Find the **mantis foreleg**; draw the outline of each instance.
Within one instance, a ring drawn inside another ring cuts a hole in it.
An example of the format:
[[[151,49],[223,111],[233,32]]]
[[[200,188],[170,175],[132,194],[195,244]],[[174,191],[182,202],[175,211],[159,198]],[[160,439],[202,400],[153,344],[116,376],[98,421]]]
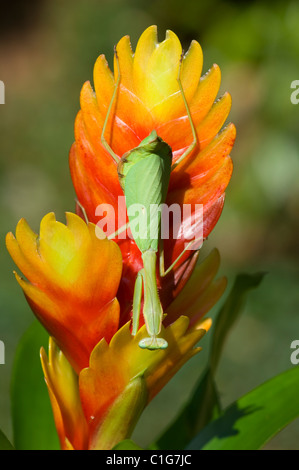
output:
[[[81,210],[86,223],[87,225],[89,222],[86,211],[82,204],[80,203],[78,199],[76,199],[76,202],[77,204]]]
[[[177,79],[180,91],[183,99],[187,114],[189,120],[192,133],[193,139],[192,143],[190,145],[174,164],[172,165],[171,170],[172,170],[188,156],[194,149],[198,142],[198,140],[195,127],[192,118],[191,114],[186,98],[183,88],[180,76],[181,72],[181,68],[182,64],[183,55],[182,53],[179,69],[178,75]]]
[[[161,277],[165,277],[174,267],[178,262],[187,250],[189,250],[191,246],[197,242],[202,241],[202,237],[197,239],[193,240],[187,244],[187,245],[184,249],[172,264],[168,267],[166,271],[165,272],[164,252],[163,241],[161,241],[160,253],[159,258],[159,269],[160,275]],[[193,251],[197,251],[201,248],[197,248],[197,249]]]
[[[116,96],[119,88],[121,78],[120,71],[119,59],[118,58],[116,47],[115,46],[114,51],[116,59],[118,73],[117,78],[112,96],[106,115],[103,126],[102,130],[101,139],[102,144],[107,151],[113,158],[116,162],[117,163],[119,163],[120,158],[112,149],[108,143],[105,138],[105,133],[110,113]]]
[[[108,236],[107,238],[110,240],[116,238],[116,236],[125,231],[129,227],[130,223],[128,221],[126,224],[121,227],[116,231]]]

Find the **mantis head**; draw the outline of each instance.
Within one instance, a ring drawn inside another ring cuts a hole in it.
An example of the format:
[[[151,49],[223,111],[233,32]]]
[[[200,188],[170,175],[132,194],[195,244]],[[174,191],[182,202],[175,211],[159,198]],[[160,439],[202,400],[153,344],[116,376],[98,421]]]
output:
[[[157,155],[166,163],[171,166],[172,156],[172,151],[171,147],[158,136],[156,131],[154,129],[146,138],[142,140],[140,144],[135,148],[125,153],[122,157],[118,164],[118,168],[117,168],[120,184],[123,190],[125,185],[125,179],[130,169],[137,163],[152,155]]]

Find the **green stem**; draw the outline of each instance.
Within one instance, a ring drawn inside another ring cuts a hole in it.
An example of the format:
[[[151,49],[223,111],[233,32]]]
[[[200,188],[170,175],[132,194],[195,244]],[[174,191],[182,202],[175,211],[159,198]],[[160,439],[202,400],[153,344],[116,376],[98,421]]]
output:
[[[98,426],[96,431],[92,437],[89,447],[90,450],[110,450],[121,441],[130,437],[136,425],[143,410],[147,403],[147,390],[144,379],[141,377],[137,377],[131,381],[120,396],[115,401],[104,418]]]

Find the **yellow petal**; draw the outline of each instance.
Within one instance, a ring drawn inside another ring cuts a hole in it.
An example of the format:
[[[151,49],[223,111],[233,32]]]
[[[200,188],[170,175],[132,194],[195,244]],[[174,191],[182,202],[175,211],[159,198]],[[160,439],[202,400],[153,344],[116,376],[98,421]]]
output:
[[[174,313],[180,314],[193,306],[194,302],[204,294],[206,289],[214,279],[220,267],[220,256],[218,250],[214,249],[201,263],[197,263],[191,276],[181,293],[176,298],[169,307],[167,313],[173,318]]]
[[[143,93],[142,98],[155,117],[159,119],[158,113],[156,111],[156,106],[170,96],[179,93],[179,88],[177,80],[182,49],[179,39],[173,32],[167,31],[165,40],[161,43],[157,45],[150,58],[147,70],[147,79],[143,87],[144,92]]]
[[[198,86],[192,98],[188,101],[191,117],[198,136],[199,144],[206,139],[204,134],[206,130],[210,131],[209,135],[216,135],[220,127],[209,129],[208,125],[203,128],[203,120],[208,114],[216,98],[219,89],[221,76],[219,67],[214,65],[206,75],[200,79]],[[192,143],[193,139],[190,121],[187,115],[186,108],[183,104],[182,98],[180,96],[180,105],[176,104],[179,108],[178,116],[173,113],[177,112],[175,106],[172,112],[172,119],[164,119],[163,115],[157,128],[158,134],[171,146],[174,153],[174,160],[175,162],[188,146]],[[193,160],[194,151],[188,159]],[[173,96],[167,100],[175,100]]]
[[[119,62],[120,69],[121,75],[121,82],[122,86],[131,92],[134,92],[133,69],[134,59],[129,36],[124,36],[118,43],[116,49]],[[116,56],[114,56],[114,76],[116,81],[117,75],[117,65]]]
[[[190,326],[191,326],[205,315],[218,301],[224,293],[227,286],[227,278],[223,277],[213,281],[205,290],[201,296],[195,301],[193,305],[186,309],[186,314],[190,319]]]
[[[37,245],[38,236],[30,227],[27,222],[23,217],[18,223],[16,229],[16,237],[15,237],[19,247],[20,247],[24,258],[25,258],[30,265],[36,269],[40,269],[42,263],[40,254],[38,244]],[[24,272],[25,276],[27,274]]]
[[[82,258],[73,233],[67,228],[67,226],[57,221],[56,221],[54,213],[50,213],[43,218],[40,225],[39,250],[44,261],[47,271],[55,271],[55,275],[59,277],[56,282],[64,282],[73,283],[77,278],[82,268]]]
[[[202,50],[200,45],[197,41],[193,40],[187,52],[184,57],[182,62],[181,73],[181,78],[182,84],[187,101],[191,100],[194,94],[197,89],[198,85],[201,75],[203,63],[203,55]]]
[[[40,281],[40,274],[36,264],[34,267],[34,262],[38,259],[36,255],[38,255],[36,246],[36,242],[31,246],[29,243],[30,251],[33,255],[31,258],[26,256],[21,249],[14,235],[11,232],[6,235],[6,246],[9,253],[15,263],[20,269],[26,277],[33,275],[33,282],[36,283]]]
[[[87,246],[90,242],[90,238],[88,228],[86,224],[81,217],[79,217],[75,214],[70,212],[66,212],[66,217],[67,227],[73,235],[74,236],[75,248],[79,250],[82,246]]]
[[[100,55],[97,60],[94,67],[94,82],[95,92],[97,97],[98,105],[100,112],[105,116],[112,96],[115,85],[114,77],[109,67],[106,59],[104,55]]]
[[[135,92],[143,101],[144,90],[144,86],[147,79],[147,75],[148,65],[150,58],[157,46],[157,26],[151,26],[145,30],[140,37],[137,44],[134,57],[133,71],[134,85]]]
[[[63,354],[56,345],[53,339],[49,337],[49,360],[43,348],[40,353],[42,366],[50,397],[56,426],[60,440],[62,448],[66,448],[71,447],[78,450],[87,448],[88,433],[87,424],[85,420],[80,400],[78,384],[78,377],[68,362]]]
[[[192,350],[207,330],[194,328],[188,331],[189,321],[187,317],[182,316],[167,328],[162,327],[161,335],[168,343],[168,348],[164,350],[158,350],[152,351],[141,349],[138,344],[140,340],[148,336],[144,325],[133,338],[130,332],[130,322],[123,326],[113,337],[108,345],[105,340],[100,341],[91,354],[89,367],[81,371],[79,379],[80,394],[86,418],[90,423],[95,418],[106,413],[131,380],[141,375],[146,383],[150,400],[174,374],[177,370],[178,364],[182,364],[199,350]]]
[[[56,312],[55,303],[53,303],[47,295],[38,287],[25,280],[15,272],[14,273],[15,277],[18,283],[21,287],[28,301],[32,304],[41,305],[45,310],[53,313]]]
[[[230,111],[232,102],[230,93],[226,92],[219,100],[215,102],[210,111],[200,125],[197,126],[197,130],[199,141],[200,148],[202,149],[208,145],[214,137],[219,131],[227,118]]]
[[[172,55],[177,58],[177,64],[173,67],[172,78],[172,83],[173,89],[163,97],[163,100],[154,105],[151,111],[155,117],[158,128],[160,124],[186,115],[186,107],[180,90],[179,89],[177,80],[178,76],[178,69],[180,61],[181,60],[176,53]],[[181,83],[186,100],[190,109],[190,106],[193,96],[197,89],[201,74],[203,59],[202,50],[198,42],[192,41],[191,46],[182,61],[180,76]],[[171,75],[171,68],[169,72]],[[179,47],[177,53],[180,50]]]
[[[190,105],[195,125],[199,123],[206,115],[212,106],[217,96],[220,87],[221,79],[221,72],[219,66],[215,63],[210,69],[200,80],[197,88],[194,94]]]

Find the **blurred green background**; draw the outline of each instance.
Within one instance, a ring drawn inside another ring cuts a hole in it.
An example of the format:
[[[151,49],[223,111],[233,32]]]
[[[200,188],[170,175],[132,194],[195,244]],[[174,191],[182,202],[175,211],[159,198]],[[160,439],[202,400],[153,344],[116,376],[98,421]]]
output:
[[[222,261],[221,273],[227,274],[230,286],[237,272],[267,271],[267,275],[259,289],[251,293],[243,315],[231,334],[217,376],[217,383],[223,405],[228,404],[255,386],[276,374],[293,366],[290,361],[290,343],[299,337],[299,246],[298,242],[299,228],[299,107],[290,102],[291,82],[299,78],[299,3],[295,0],[279,1],[157,0],[51,0],[24,2],[20,0],[1,5],[0,56],[0,78],[6,85],[6,104],[0,107],[0,214],[1,218],[0,273],[0,338],[6,345],[6,364],[0,366],[0,428],[11,437],[9,386],[12,363],[16,346],[33,317],[12,274],[14,266],[7,253],[4,242],[5,234],[14,229],[18,220],[24,216],[36,231],[42,216],[53,210],[60,220],[64,220],[64,211],[74,209],[74,194],[68,168],[68,152],[73,140],[73,124],[79,105],[79,93],[84,80],[92,80],[93,65],[99,53],[105,53],[110,65],[114,46],[123,35],[130,34],[133,48],[142,31],[151,24],[158,24],[159,39],[163,40],[167,28],[178,34],[186,50],[192,39],[197,39],[203,47],[205,73],[214,62],[222,69],[221,94],[228,89],[234,100],[229,120],[237,126],[237,141],[232,153],[234,172],[227,192],[225,208],[219,223],[206,244],[205,253],[215,246],[220,250]],[[203,343],[204,351],[189,362],[152,403],[145,412],[133,436],[140,445],[145,445],[174,417],[188,396],[204,367],[210,339],[208,334]],[[283,431],[266,446],[272,449],[299,449],[299,424],[298,420]]]

